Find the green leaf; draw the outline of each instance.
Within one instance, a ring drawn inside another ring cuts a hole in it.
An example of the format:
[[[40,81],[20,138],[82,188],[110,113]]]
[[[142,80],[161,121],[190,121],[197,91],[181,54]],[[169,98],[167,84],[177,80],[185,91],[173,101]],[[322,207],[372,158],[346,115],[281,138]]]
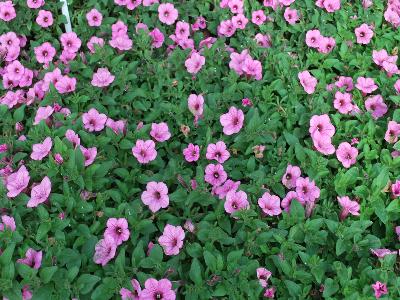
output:
[[[39,273],[40,277],[44,283],[49,283],[52,278],[54,274],[58,269],[58,267],[56,266],[53,266],[49,267],[45,267],[40,269]]]
[[[197,285],[202,285],[201,266],[198,259],[196,258],[194,258],[192,262],[191,267],[189,272],[189,276],[193,282]]]
[[[98,282],[102,279],[101,278],[97,276],[89,274],[82,274],[77,280],[76,284],[81,294],[87,294],[92,291],[92,290],[96,284]]]

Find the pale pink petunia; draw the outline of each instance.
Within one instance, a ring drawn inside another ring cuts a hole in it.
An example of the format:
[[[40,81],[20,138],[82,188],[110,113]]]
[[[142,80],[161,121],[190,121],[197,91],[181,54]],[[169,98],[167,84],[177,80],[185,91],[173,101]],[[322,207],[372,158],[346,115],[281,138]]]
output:
[[[288,188],[294,188],[296,185],[296,181],[301,175],[301,171],[299,167],[297,166],[293,166],[289,164],[286,169],[285,173],[282,178],[281,180],[283,185]]]
[[[12,217],[6,215],[2,215],[1,218],[0,227],[0,231],[8,230],[15,231],[16,229],[15,219]]]
[[[199,72],[204,64],[205,64],[205,57],[196,52],[194,52],[187,58],[185,62],[185,66],[188,72],[192,74],[195,74]]]
[[[316,185],[314,181],[309,179],[308,177],[304,178],[301,177],[297,179],[296,184],[296,189],[297,197],[298,195],[300,201],[309,202],[315,202],[320,196],[320,190]]]
[[[326,114],[322,115],[313,115],[311,119],[310,118],[310,123],[309,134],[310,132],[312,138],[315,139],[324,139],[333,137],[335,133],[335,128],[331,123],[329,116]]]
[[[132,291],[129,289],[125,288],[121,288],[119,292],[121,297],[121,300],[140,300],[139,295],[140,295],[142,290],[140,284],[136,279],[132,279],[131,281],[131,285],[133,289]]]
[[[142,141],[144,140],[137,140],[135,145],[132,149],[132,154],[135,156],[139,163],[144,164],[146,164],[154,160],[157,156],[157,152],[155,148],[155,144],[154,141],[150,140]]]
[[[42,251],[35,251],[34,249],[30,248],[26,251],[25,258],[19,259],[18,258],[17,263],[24,264],[34,269],[39,269],[41,265],[42,259]]]
[[[107,227],[104,233],[105,238],[106,237],[111,237],[115,242],[117,246],[122,244],[123,242],[128,240],[130,236],[130,232],[128,228],[128,223],[126,219],[124,218],[109,218],[107,221],[106,225]]]
[[[353,109],[352,99],[352,95],[348,93],[342,93],[339,91],[338,90],[335,94],[334,102],[334,106],[339,112],[343,114],[347,114],[351,112]]]
[[[167,25],[171,25],[177,20],[178,16],[178,11],[174,6],[172,3],[162,3],[164,4],[160,4],[158,8],[158,14],[160,22],[165,24]]]
[[[378,86],[375,84],[374,79],[370,78],[360,77],[357,78],[356,88],[363,92],[365,94],[369,94],[378,89]]]
[[[17,196],[28,186],[30,178],[29,173],[25,166],[23,164],[17,171],[9,175],[6,179],[6,187],[8,191],[7,196],[11,198],[13,198]]]
[[[51,12],[52,11],[40,10],[36,19],[37,24],[42,27],[45,28],[49,27],[53,25],[53,16]]]
[[[319,30],[315,29],[316,30],[311,30],[307,31],[306,36],[306,45],[312,48],[318,48],[320,43],[320,41],[323,37],[320,32]]]
[[[97,149],[96,147],[86,148],[82,146],[80,146],[80,149],[84,157],[85,161],[84,160],[84,165],[87,166],[91,165],[94,161],[97,155]]]
[[[231,214],[241,210],[248,209],[249,207],[249,203],[247,199],[247,194],[243,191],[231,191],[226,194],[225,204],[224,202],[224,208],[227,213]]]
[[[154,213],[158,211],[162,208],[167,208],[169,204],[168,188],[166,184],[162,182],[155,182],[153,181],[146,184],[146,191],[142,192],[141,199],[144,204],[148,206],[150,210]]]
[[[52,140],[50,137],[47,137],[43,142],[38,144],[34,144],[32,147],[32,152],[30,156],[33,160],[41,160],[48,155],[53,145]]]
[[[100,264],[104,267],[109,261],[115,257],[116,253],[117,246],[113,238],[109,237],[110,236],[105,236],[103,240],[102,238],[95,246],[95,251],[93,259],[96,264]]]
[[[80,139],[79,135],[72,130],[73,129],[68,129],[65,134],[65,136],[67,139],[69,141],[76,147],[80,145]]]
[[[93,27],[97,27],[101,25],[103,17],[102,15],[97,9],[93,8],[86,14],[86,18],[88,22],[89,26]]]
[[[223,163],[227,160],[229,159],[230,155],[229,151],[227,149],[226,145],[223,141],[219,141],[215,144],[209,144],[207,147],[206,158],[209,160],[215,160],[222,164]]]
[[[265,15],[263,10],[252,11],[252,23],[253,23],[260,26],[261,25],[266,21],[267,17]]]
[[[176,299],[176,295],[173,289],[172,288],[172,283],[167,279],[162,279],[158,281],[156,279],[150,278],[145,281],[145,287],[140,294],[139,299],[142,300],[152,300],[156,299],[169,300],[174,300]]]
[[[268,286],[268,282],[267,284],[268,279],[272,276],[272,272],[265,268],[261,267],[259,268],[257,268],[256,273],[257,273],[257,277],[259,280],[260,285],[264,288]]]
[[[169,131],[168,124],[164,122],[160,122],[162,123],[152,123],[151,128],[150,134],[152,137],[154,139],[159,142],[163,142],[168,140],[171,136],[171,134]]]
[[[75,91],[76,86],[76,82],[77,82],[76,78],[71,78],[66,75],[64,76],[63,76],[56,82],[55,87],[57,91],[61,94],[69,93]]]
[[[31,191],[31,196],[27,204],[27,207],[36,207],[40,204],[46,202],[51,192],[51,183],[50,179],[46,176],[42,179],[41,183],[33,187]]]
[[[303,86],[304,90],[307,94],[313,94],[317,85],[318,82],[316,78],[311,75],[309,71],[303,71],[299,73],[298,72],[298,77],[302,86]]]
[[[357,148],[353,147],[347,142],[342,142],[338,147],[336,151],[336,155],[339,161],[342,163],[343,167],[348,168],[352,165],[356,163],[358,152]]]
[[[239,187],[241,182],[240,181],[236,181],[236,182],[230,179],[228,179],[222,185],[213,187],[213,191],[212,189],[213,194],[217,195],[221,200],[225,198],[228,193],[232,191],[236,192]]]
[[[205,176],[204,178],[207,183],[209,183],[214,186],[219,186],[221,185],[225,182],[227,178],[227,174],[224,170],[223,166],[220,164],[210,164],[206,166],[205,171]]]
[[[381,95],[375,95],[367,98],[365,102],[365,106],[367,111],[371,113],[372,117],[375,119],[377,119],[383,116],[387,113],[388,109],[387,105],[385,103]]]
[[[382,248],[378,248],[376,249],[370,249],[373,254],[379,258],[383,258],[388,255],[397,255],[397,251],[392,251],[388,249]]]
[[[280,199],[278,196],[269,194],[270,193],[266,192],[262,195],[262,197],[258,199],[258,204],[264,213],[270,216],[273,216],[281,214],[282,212],[280,205]]]
[[[359,210],[360,210],[360,206],[358,202],[351,200],[350,199],[348,196],[345,196],[341,197],[337,197],[337,199],[342,209],[341,213],[340,214],[340,220],[344,220],[348,215],[349,214],[356,216],[358,216],[360,215]]]
[[[357,42],[359,44],[368,44],[371,40],[374,34],[369,25],[368,25],[364,23],[365,24],[363,24],[355,29],[355,33]]]
[[[65,51],[72,53],[76,53],[79,49],[81,46],[81,41],[80,39],[75,32],[69,32],[61,34],[60,39],[62,45]]]
[[[305,201],[299,197],[298,197],[296,192],[294,191],[289,191],[286,195],[282,200],[281,202],[281,206],[286,212],[290,212],[290,207],[293,200],[297,201],[298,202],[303,206],[305,205]]]
[[[90,132],[99,131],[103,130],[105,126],[107,120],[107,116],[104,114],[99,113],[95,108],[91,108],[88,112],[83,114],[82,117],[82,121],[86,130]]]
[[[163,235],[161,235],[158,239],[159,244],[163,247],[164,251],[165,254],[170,256],[173,255],[178,255],[184,243],[183,243],[185,236],[184,230],[183,230],[181,226],[175,226],[168,224],[164,227]]]
[[[330,155],[334,153],[335,153],[335,149],[334,145],[333,145],[330,137],[316,137],[318,138],[313,138],[313,145],[316,150],[324,155]]]
[[[164,34],[157,28],[156,28],[149,32],[149,36],[151,36],[152,40],[152,47],[156,48],[160,48],[163,45],[164,41]]]
[[[398,123],[394,121],[389,121],[388,123],[387,130],[385,134],[385,139],[387,142],[392,144],[397,142],[400,136],[400,123]]]
[[[101,87],[105,87],[109,86],[114,80],[115,78],[116,77],[112,75],[107,68],[99,68],[93,75],[92,81],[91,82],[92,86]]]
[[[242,14],[238,14],[232,17],[232,23],[235,27],[237,29],[245,29],[246,26],[248,22],[248,19]]]
[[[204,99],[202,95],[191,94],[188,98],[188,107],[191,113],[196,116],[201,116],[203,113]]]
[[[183,150],[183,153],[185,160],[189,162],[193,162],[198,160],[200,156],[200,147],[191,143]]]
[[[223,133],[226,135],[231,135],[239,132],[241,129],[243,125],[244,119],[244,114],[242,110],[232,106],[227,113],[220,116],[220,122],[223,127]]]
[[[290,24],[293,25],[300,19],[298,12],[296,9],[292,9],[289,7],[288,6],[285,10],[284,15],[285,20]]]

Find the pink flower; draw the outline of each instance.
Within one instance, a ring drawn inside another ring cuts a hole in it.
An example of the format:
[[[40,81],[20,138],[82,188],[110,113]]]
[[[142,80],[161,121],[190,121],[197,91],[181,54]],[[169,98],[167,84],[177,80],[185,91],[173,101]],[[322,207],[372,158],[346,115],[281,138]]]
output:
[[[309,202],[313,202],[320,197],[320,190],[316,185],[314,181],[310,181],[309,177],[303,178],[301,177],[297,179],[296,184],[296,191],[298,198],[300,201]]]
[[[205,181],[209,183],[214,186],[219,186],[223,184],[226,180],[227,178],[227,174],[224,170],[223,166],[220,164],[210,164],[206,166],[205,173]]]
[[[6,215],[2,215],[4,216],[1,216],[1,222],[3,223],[0,223],[0,231],[9,230],[14,231],[16,230],[16,226],[14,218]]]
[[[42,251],[35,251],[34,249],[30,248],[26,251],[25,258],[19,259],[18,258],[17,263],[24,264],[34,269],[39,269],[41,265],[42,259]]]
[[[184,40],[189,38],[190,32],[190,26],[187,22],[179,21],[176,24],[175,35],[178,40]]]
[[[85,160],[84,165],[87,166],[91,165],[94,161],[97,155],[97,149],[96,147],[86,148],[82,146],[80,146],[80,149],[83,155]]]
[[[50,179],[46,176],[42,179],[41,183],[33,187],[31,191],[31,197],[27,203],[27,207],[36,207],[40,204],[46,202],[50,194],[51,190],[51,183]]]
[[[244,4],[242,0],[231,0],[228,2],[228,6],[233,14],[242,14],[243,12],[243,6]]]
[[[157,156],[157,152],[155,148],[155,144],[154,141],[150,140],[142,141],[144,140],[137,140],[135,145],[132,149],[132,154],[135,156],[139,163],[144,164],[146,164],[154,160]]]
[[[32,152],[30,157],[34,160],[41,160],[48,155],[52,147],[52,139],[49,137],[47,137],[43,142],[38,144],[34,144],[32,147]]]
[[[161,246],[163,247],[164,251],[165,254],[170,256],[173,255],[178,255],[180,251],[180,250],[183,246],[183,241],[185,237],[185,235],[184,231],[181,226],[175,226],[168,224],[164,227],[163,235],[159,237],[158,241]]]
[[[232,106],[231,108],[230,106],[228,113],[224,114],[220,116],[220,122],[223,127],[223,133],[226,135],[231,135],[240,131],[243,125],[244,117],[243,111]]]
[[[275,288],[273,287],[266,289],[264,295],[264,297],[268,298],[272,298],[270,299],[274,298],[275,294],[274,296],[275,292]]]
[[[397,234],[399,241],[400,239],[400,226],[396,226],[395,228],[396,236]]]
[[[60,94],[62,94],[69,93],[75,91],[76,83],[76,78],[71,78],[66,75],[59,79],[55,85],[55,87]]]
[[[301,171],[299,167],[297,166],[293,166],[289,164],[286,169],[286,171],[282,178],[282,184],[289,189],[293,188],[296,186],[296,182],[297,180],[301,175]]]
[[[213,160],[214,159],[218,162],[222,164],[223,163],[230,157],[230,154],[226,147],[225,143],[223,141],[219,141],[215,144],[209,144],[207,148],[206,158],[209,160]]]
[[[45,28],[49,27],[53,25],[53,17],[51,12],[49,11],[44,10],[40,10],[36,19],[37,24],[42,27]]]
[[[24,73],[25,68],[24,67],[18,60],[16,60],[11,63],[7,65],[6,70],[8,77],[12,80],[19,81],[22,77]]]
[[[242,101],[242,105],[245,107],[249,107],[253,106],[253,105],[252,101],[248,98],[243,98]]]
[[[399,79],[395,82],[394,87],[394,88],[397,94],[400,94],[400,79]]]
[[[155,182],[153,181],[146,184],[146,191],[142,192],[141,199],[144,204],[148,206],[150,210],[154,213],[158,211],[162,208],[167,208],[169,204],[168,188],[165,183],[161,182]]]
[[[6,144],[1,144],[0,147],[0,153],[2,153],[7,152],[8,148],[8,145]]]
[[[160,4],[158,8],[158,14],[160,22],[169,25],[171,25],[177,20],[178,16],[178,10],[176,9],[175,8],[173,4],[169,3],[162,3],[164,4]]]
[[[307,94],[313,94],[317,85],[318,82],[317,79],[310,74],[309,71],[303,71],[298,74],[298,79],[299,77],[300,82],[304,89]]]
[[[207,27],[206,20],[203,16],[199,16],[196,20],[194,24],[192,25],[192,29],[193,31],[197,31],[201,29],[205,29]]]
[[[343,114],[347,114],[352,111],[353,107],[352,102],[352,95],[348,93],[342,93],[339,91],[337,91],[335,95],[334,104],[334,106],[339,112]]]
[[[385,141],[391,144],[393,144],[397,142],[399,138],[400,134],[400,123],[398,123],[394,121],[389,121],[387,131],[386,129],[385,137]]]
[[[362,4],[363,8],[367,9],[368,8],[373,5],[373,1],[371,0],[362,0]]]
[[[233,36],[236,30],[236,28],[231,20],[223,20],[225,21],[221,21],[221,22],[217,29],[218,31],[218,35],[221,36],[229,37]]]
[[[183,154],[184,156],[186,161],[191,162],[197,161],[199,159],[200,155],[200,149],[198,145],[195,145],[191,143],[183,150]]]
[[[110,128],[114,131],[114,133],[118,135],[119,134],[125,134],[126,132],[126,121],[122,120],[115,121],[110,118],[108,118],[107,117],[106,126]]]
[[[6,187],[8,191],[7,196],[11,198],[13,198],[17,196],[28,186],[30,178],[29,173],[24,165],[22,165],[17,171],[9,175],[6,179]]]
[[[159,48],[163,45],[164,41],[164,35],[157,27],[150,32],[149,33],[152,39],[152,47],[157,48]]]
[[[152,137],[154,139],[159,142],[163,142],[168,140],[171,136],[167,123],[163,122],[159,123],[152,123],[151,128],[150,134]]]
[[[92,9],[86,14],[86,18],[88,22],[89,26],[93,27],[97,27],[101,25],[102,21],[103,18],[101,13],[96,9]]]
[[[91,53],[95,53],[95,45],[100,48],[102,48],[104,45],[104,39],[93,36],[94,37],[91,37],[87,44],[87,46],[89,50]]]
[[[109,218],[106,225],[107,227],[104,233],[104,236],[112,238],[117,246],[122,244],[123,242],[128,240],[130,235],[130,232],[128,228],[128,223],[126,219],[124,218]]]
[[[373,32],[368,25],[364,23],[365,24],[363,24],[355,29],[355,34],[357,39],[357,43],[360,44],[368,44],[371,40],[373,36],[374,33]]]
[[[132,40],[129,38],[127,34],[122,34],[124,35],[118,35],[112,38],[113,39],[109,41],[110,46],[121,51],[126,51],[131,49],[133,44]]]
[[[191,113],[196,116],[200,116],[204,113],[203,112],[204,99],[202,95],[199,95],[191,94],[188,99],[188,106]]]
[[[391,187],[392,197],[395,198],[400,197],[400,180],[396,180],[396,182],[391,185]]]
[[[116,77],[112,75],[107,68],[99,68],[96,73],[93,74],[93,77],[91,83],[93,86],[100,87],[105,87],[109,86],[114,80],[115,78]]]
[[[330,137],[319,137],[317,138],[313,138],[313,144],[316,150],[324,155],[330,155],[334,153],[335,153],[335,148],[332,143]]]
[[[285,10],[284,15],[285,20],[290,24],[292,25],[296,23],[300,18],[296,9],[292,9],[289,7],[288,6]]]
[[[47,107],[39,107],[36,114],[33,124],[34,125],[40,124],[38,123],[43,120],[47,120],[53,113],[54,111],[53,107],[49,106],[45,106]]]
[[[293,200],[295,200],[301,204],[303,206],[305,205],[305,201],[297,196],[297,193],[294,191],[290,191],[286,194],[285,198],[282,199],[281,206],[286,212],[290,212],[290,207]]]
[[[344,220],[347,216],[349,213],[355,216],[359,216],[360,215],[359,210],[360,210],[360,206],[358,202],[350,200],[351,199],[347,196],[342,196],[344,197],[337,197],[337,199],[339,203],[342,208],[342,210],[340,214],[340,220]]]
[[[379,258],[383,258],[388,255],[397,255],[397,251],[392,251],[388,249],[380,248],[382,249],[370,249],[372,253],[378,257]]]
[[[258,204],[264,213],[270,216],[278,215],[282,213],[282,211],[280,207],[280,199],[278,196],[269,194],[270,193],[266,192],[262,195],[262,197],[258,199]]]
[[[104,114],[100,114],[95,108],[91,108],[88,112],[83,114],[82,117],[82,121],[86,130],[90,132],[96,131],[100,131],[104,129],[107,120],[107,116]]]
[[[186,59],[185,64],[185,66],[188,72],[192,74],[195,74],[199,72],[204,64],[205,64],[205,57],[202,56],[196,52],[193,52],[190,57]]]
[[[315,139],[324,139],[333,137],[335,133],[335,127],[331,124],[329,116],[326,114],[322,115],[315,115],[310,119],[310,123],[309,134],[310,132],[312,138]]]
[[[374,294],[377,300],[379,298],[383,295],[388,294],[388,292],[387,287],[385,283],[382,283],[378,281],[376,281],[375,284],[372,284],[372,287],[374,291]]]
[[[75,32],[67,32],[69,33],[64,33],[60,36],[60,40],[63,47],[65,51],[72,53],[76,53],[79,49],[81,46],[81,40],[80,40]]]
[[[145,288],[140,294],[139,300],[151,300],[155,299],[170,300],[174,300],[176,299],[176,295],[174,291],[172,290],[172,286],[171,282],[167,279],[162,279],[159,281],[155,280],[157,279],[150,278],[145,281]]]
[[[54,156],[54,158],[55,162],[59,165],[63,164],[64,161],[60,153],[56,153]]]
[[[249,203],[247,199],[247,195],[245,192],[241,191],[231,191],[227,193],[226,198],[224,205],[225,211],[230,214],[232,214],[236,212],[241,210],[248,209],[249,207]]]
[[[357,155],[358,157],[358,152],[357,148],[353,147],[347,142],[342,142],[338,147],[336,151],[336,155],[339,161],[342,163],[343,167],[348,168],[352,165],[356,163]]]
[[[381,117],[386,113],[388,109],[386,104],[385,104],[381,95],[377,95],[373,96],[369,96],[365,102],[365,106],[368,112],[370,112],[373,118],[377,119]]]
[[[367,94],[371,93],[377,89],[378,89],[378,86],[377,86],[372,78],[358,77],[357,79],[356,88],[363,92],[363,93]]]
[[[252,23],[253,23],[260,26],[261,25],[266,21],[266,17],[263,10],[252,11]]]
[[[236,181],[236,182],[229,179],[226,181],[225,181],[223,185],[213,187],[213,193],[218,196],[221,200],[225,198],[228,193],[232,191],[235,192],[236,192],[240,185],[240,181]]]
[[[73,130],[69,129],[68,129],[65,134],[65,136],[76,148],[79,144],[80,146],[80,139],[79,135],[74,132]]]
[[[45,4],[45,1],[43,0],[27,0],[27,6],[32,9],[35,9],[39,8]]]
[[[341,6],[340,0],[324,0],[323,2],[323,6],[326,10],[328,12],[335,12],[335,11],[340,9],[340,4]]]
[[[267,280],[268,281],[269,277],[270,278],[272,274],[268,269],[261,267],[259,268],[257,268],[256,273],[257,273],[257,277],[259,280],[260,285],[265,288],[266,287],[268,286]]]
[[[248,19],[242,14],[238,14],[232,17],[232,22],[236,29],[245,29],[246,26],[248,22]]]
[[[346,92],[349,92],[353,90],[354,86],[353,81],[351,77],[340,76],[338,80],[335,82],[335,86],[339,88],[343,88],[344,87],[346,88]]]
[[[6,1],[4,2],[0,2],[0,19],[6,22],[8,22],[15,18],[16,17],[16,13],[13,2],[11,1]]]
[[[322,37],[320,40],[318,48],[318,51],[326,54],[331,52],[336,45],[336,40],[332,37]]]
[[[117,247],[116,243],[114,239],[108,236],[105,236],[103,240],[102,238],[95,246],[95,251],[93,259],[96,264],[100,264],[104,267],[109,261],[115,257]]]
[[[312,48],[318,48],[320,43],[321,38],[323,38],[319,30],[308,30],[306,34],[306,45]]]
[[[119,292],[122,300],[138,300],[140,299],[139,296],[140,295],[142,290],[140,284],[136,279],[132,279],[131,282],[132,288],[133,286],[133,291],[130,290],[125,288],[121,288]]]

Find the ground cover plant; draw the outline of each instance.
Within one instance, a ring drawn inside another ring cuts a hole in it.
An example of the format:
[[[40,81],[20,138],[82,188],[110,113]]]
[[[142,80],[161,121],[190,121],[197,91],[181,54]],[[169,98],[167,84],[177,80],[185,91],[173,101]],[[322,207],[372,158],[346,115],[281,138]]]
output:
[[[400,34],[400,0],[352,0],[204,0],[200,1],[106,0],[68,1],[73,32],[66,32],[61,2],[46,0],[0,1],[0,131],[0,295],[5,299],[258,299],[400,299],[400,293],[400,107],[400,73],[397,63]]]

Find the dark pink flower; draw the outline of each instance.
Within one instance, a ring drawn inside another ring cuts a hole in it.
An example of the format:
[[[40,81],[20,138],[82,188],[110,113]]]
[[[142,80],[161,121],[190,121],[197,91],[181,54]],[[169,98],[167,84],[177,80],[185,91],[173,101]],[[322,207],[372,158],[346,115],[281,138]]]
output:
[[[355,216],[359,216],[360,215],[359,210],[360,210],[360,206],[358,202],[350,200],[351,199],[347,196],[342,196],[344,197],[337,197],[337,199],[339,203],[342,208],[342,210],[340,214],[340,220],[344,220],[348,215],[349,214],[351,214]]]
[[[156,299],[167,300],[174,300],[176,299],[176,295],[174,291],[172,290],[172,286],[171,282],[167,279],[162,279],[159,281],[155,280],[157,279],[150,278],[145,281],[145,288],[140,294],[140,300],[152,300]]]
[[[301,171],[299,167],[297,166],[293,166],[289,164],[286,169],[286,171],[282,178],[282,184],[288,188],[290,189],[295,187],[297,179],[301,176]]]
[[[124,218],[109,218],[106,225],[107,227],[104,233],[105,238],[106,237],[111,237],[114,241],[117,246],[122,244],[123,242],[128,240],[130,235],[130,232],[128,228],[128,223],[126,219]]]
[[[144,164],[146,164],[154,160],[157,156],[157,152],[155,148],[155,145],[154,141],[150,140],[142,141],[144,140],[137,140],[135,145],[132,149],[132,154],[135,156],[139,163]]]
[[[30,267],[35,269],[39,269],[41,265],[42,259],[42,251],[35,251],[34,249],[30,248],[26,251],[25,258],[19,259],[18,258],[17,263],[25,264],[26,265]]]
[[[227,178],[227,174],[224,170],[223,166],[220,164],[210,164],[206,166],[205,173],[205,181],[209,183],[214,186],[219,186],[223,184],[226,180]]]
[[[257,277],[259,280],[260,285],[265,288],[266,287],[268,286],[268,280],[271,276],[272,274],[268,269],[261,267],[259,268],[257,268],[256,273],[257,273]]]
[[[125,288],[121,288],[119,292],[122,300],[138,300],[142,290],[140,284],[136,279],[132,279],[131,282],[131,286],[133,287],[133,291],[130,290]]]
[[[183,150],[183,154],[184,156],[186,161],[191,162],[197,161],[199,159],[200,155],[200,147],[191,143]]]
[[[374,291],[375,298],[377,299],[384,295],[388,294],[388,292],[387,287],[385,283],[382,283],[378,281],[374,283],[376,284],[372,284],[372,287]]]

